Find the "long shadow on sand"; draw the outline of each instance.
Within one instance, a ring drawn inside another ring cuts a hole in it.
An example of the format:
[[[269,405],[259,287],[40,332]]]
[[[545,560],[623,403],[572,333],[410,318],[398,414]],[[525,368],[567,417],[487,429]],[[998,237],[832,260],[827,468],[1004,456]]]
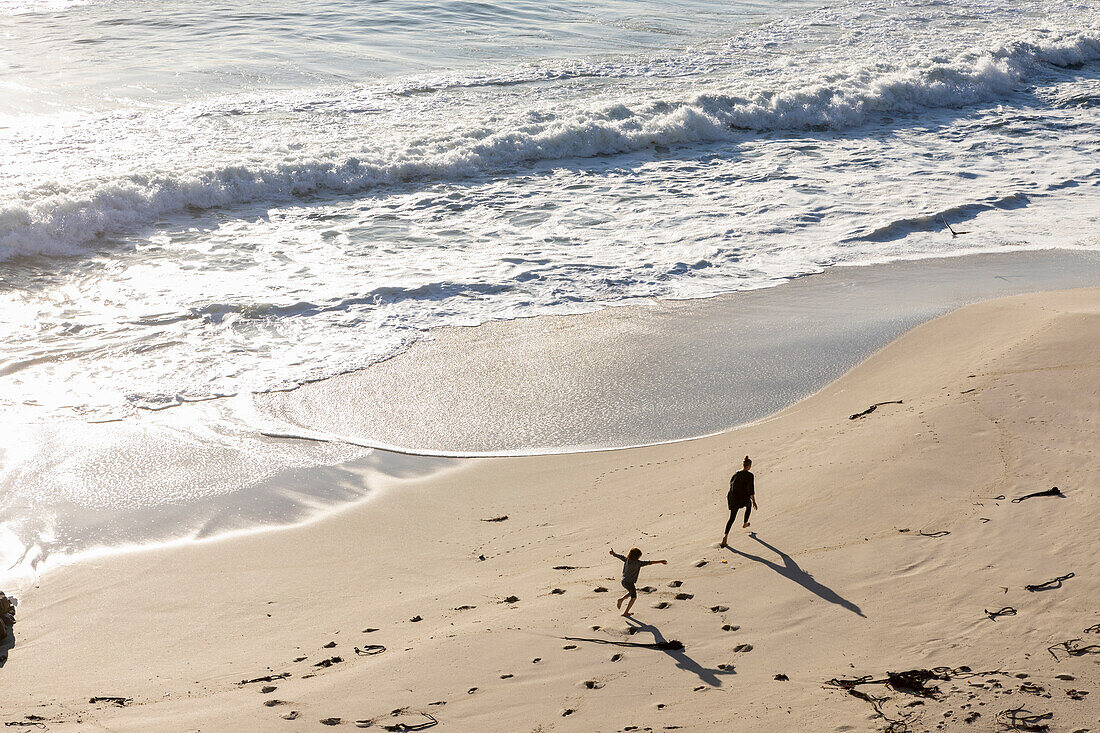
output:
[[[779,574],[797,583],[816,595],[825,600],[838,605],[860,616],[865,617],[859,606],[843,597],[830,588],[819,582],[809,573],[804,570],[787,554],[760,539],[754,531],[748,534],[754,540],[778,555],[782,559],[784,564],[780,565],[767,559],[738,550],[732,547],[727,547],[731,552],[769,567]]]
[[[694,673],[704,683],[714,687],[721,687],[720,675],[733,675],[737,672],[732,668],[725,670],[705,668],[689,656],[683,649],[677,650],[661,649],[661,651],[669,656],[675,661],[678,668]],[[668,642],[656,626],[643,622],[631,617],[626,619],[627,623],[632,625],[640,632],[647,632],[652,634],[656,643]]]

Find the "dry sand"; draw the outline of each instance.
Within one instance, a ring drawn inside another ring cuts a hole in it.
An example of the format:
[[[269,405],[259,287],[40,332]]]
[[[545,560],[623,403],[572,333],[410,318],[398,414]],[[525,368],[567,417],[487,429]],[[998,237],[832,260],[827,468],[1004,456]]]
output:
[[[1024,707],[1054,731],[1100,730],[1100,653],[1069,654],[1100,643],[1100,585],[1096,520],[1100,506],[1100,288],[1022,296],[969,306],[909,332],[828,387],[767,421],[709,438],[638,449],[561,456],[433,461],[427,478],[422,458],[393,458],[407,472],[370,500],[303,526],[91,559],[49,572],[20,598],[14,645],[0,674],[0,722],[41,722],[48,730],[318,730],[326,718],[341,726],[416,731],[434,715],[440,731],[829,730],[910,730],[999,730],[1008,710]],[[735,528],[729,550],[719,550],[728,477],[746,453],[754,456],[760,509],[752,515],[754,535]],[[872,683],[855,688],[867,698],[825,684],[827,680],[937,666],[955,670],[934,700]],[[620,565],[606,553],[633,545],[670,564],[643,569],[635,620],[626,622],[614,610]],[[656,640],[682,641],[680,652],[622,645]],[[1031,592],[1024,587],[1071,573],[1058,587]],[[1009,500],[1054,486],[1065,496]],[[95,695],[128,698],[126,705],[88,702]],[[872,404],[892,400],[861,419],[848,418]],[[1005,607],[1018,612],[992,620],[984,613]],[[362,654],[367,644],[385,646],[379,654]],[[239,684],[271,674],[279,680]]]

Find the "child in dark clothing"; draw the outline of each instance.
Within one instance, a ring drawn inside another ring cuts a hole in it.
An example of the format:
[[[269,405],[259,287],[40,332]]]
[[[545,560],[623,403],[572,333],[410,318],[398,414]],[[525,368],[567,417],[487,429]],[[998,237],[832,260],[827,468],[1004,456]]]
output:
[[[641,560],[642,551],[636,547],[631,549],[626,557],[618,554],[611,548],[610,554],[624,563],[621,585],[628,591],[625,595],[617,600],[617,608],[621,608],[624,601],[629,597],[630,600],[622,616],[631,617],[631,608],[636,600],[637,594],[635,584],[638,578],[641,567],[656,564],[667,564],[667,560],[647,561]]]

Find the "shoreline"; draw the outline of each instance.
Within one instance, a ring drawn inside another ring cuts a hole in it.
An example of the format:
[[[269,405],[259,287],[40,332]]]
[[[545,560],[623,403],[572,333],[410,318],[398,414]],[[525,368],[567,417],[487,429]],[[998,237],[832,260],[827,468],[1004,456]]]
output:
[[[111,484],[160,487],[159,493],[174,493],[173,481],[222,481],[240,473],[235,489],[162,510],[119,507],[81,510],[62,505],[52,526],[6,537],[4,581],[26,585],[42,571],[89,552],[98,555],[223,535],[281,529],[315,521],[368,499],[377,481],[386,481],[392,464],[407,470],[401,456],[448,459],[600,452],[688,442],[766,421],[828,385],[891,339],[939,313],[993,285],[998,292],[1068,281],[1100,281],[1100,253],[1056,251],[1010,253],[844,268],[765,289],[685,301],[663,301],[609,308],[583,315],[549,316],[441,330],[419,346],[374,368],[332,378],[271,397],[279,401],[319,397],[292,415],[299,422],[314,421],[321,424],[307,431],[291,425],[255,426],[233,438],[228,455],[215,443],[210,458],[180,453],[172,442],[193,423],[199,427],[224,423],[225,414],[215,400],[115,423],[82,426],[87,445],[135,443],[134,455],[111,453]],[[584,428],[590,412],[597,427],[627,420],[644,433],[658,419],[711,429],[625,445],[543,446],[542,450],[452,450],[390,445],[349,435],[348,424],[416,424],[408,414],[396,416],[386,408],[425,401],[464,425],[464,435],[502,436],[510,427],[504,419],[532,416],[523,427]],[[752,333],[759,349],[740,354],[742,364],[778,363],[753,381],[727,375],[741,370],[725,354],[739,328]],[[290,449],[297,464],[256,474],[234,468],[238,462]],[[67,469],[89,486],[101,483],[104,457],[92,452]],[[595,365],[585,362],[590,344],[605,340],[624,344]],[[908,289],[898,301],[866,314],[866,303],[879,303],[900,283]],[[745,409],[733,404],[731,395],[746,388],[755,401]],[[421,398],[421,390],[438,395],[444,386],[450,403]],[[492,362],[489,378],[482,372],[461,367]],[[527,402],[494,398],[493,390],[508,397],[523,395]],[[376,405],[378,411],[363,418],[362,405]],[[141,457],[153,453],[169,457],[152,463]],[[646,356],[646,349],[662,350],[667,358]],[[768,335],[780,321],[789,324],[777,335]],[[57,547],[39,540],[60,534]],[[356,473],[361,462],[372,467],[366,475]],[[357,408],[343,413],[329,411],[332,406]],[[524,361],[533,343],[542,350]],[[714,423],[730,415],[738,418],[731,424]],[[497,411],[476,412],[488,403]],[[1030,271],[1030,281],[1013,276]],[[630,406],[625,415],[612,407]],[[763,383],[776,379],[779,389]],[[370,383],[384,369],[384,379]]]
[[[401,353],[371,366],[305,384],[293,390],[255,395],[256,410],[274,423],[268,431],[284,439],[320,440],[414,455],[465,457],[560,454],[643,447],[709,436],[766,419],[818,391],[905,332],[947,312],[974,302],[1028,293],[1100,284],[1100,250],[1023,250],[837,267],[761,289],[725,293],[708,298],[607,305],[591,313],[539,316],[436,329]]]
[[[394,476],[400,487],[302,526],[89,560],[51,572],[20,596],[14,643],[0,672],[12,691],[0,704],[5,722],[39,720],[51,730],[225,728],[312,730],[318,725],[417,724],[428,712],[446,729],[615,731],[629,725],[744,730],[882,729],[868,705],[822,682],[899,669],[970,666],[980,676],[937,682],[942,693],[914,710],[901,692],[882,708],[890,718],[922,713],[922,731],[943,720],[952,731],[975,712],[986,730],[1006,709],[1027,703],[1053,713],[1059,729],[1087,728],[1100,677],[1089,656],[1053,658],[1045,651],[1097,621],[1091,602],[1100,582],[1091,523],[1100,499],[1094,441],[1100,287],[1000,299],[963,308],[908,332],[832,384],[763,423],[684,443],[588,454],[479,459],[440,476]],[[747,452],[754,457],[761,505],[751,535],[737,531],[730,551],[718,550],[727,469]],[[623,623],[612,603],[618,568],[606,559],[608,544],[621,551],[634,542],[670,565],[643,570],[636,623]],[[1004,501],[1054,484],[1066,495],[1016,504]],[[1057,589],[1032,594],[1024,585],[1075,573]],[[631,643],[679,639],[684,649],[655,652]],[[989,620],[982,608],[1018,608],[1019,618]],[[848,416],[882,400],[904,399],[855,421]],[[87,702],[94,696],[121,696],[123,704]]]

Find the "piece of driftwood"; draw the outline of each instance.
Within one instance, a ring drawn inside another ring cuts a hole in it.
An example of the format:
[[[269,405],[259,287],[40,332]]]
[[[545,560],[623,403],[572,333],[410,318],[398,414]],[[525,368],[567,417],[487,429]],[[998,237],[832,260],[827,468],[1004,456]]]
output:
[[[1100,654],[1100,644],[1086,645],[1081,644],[1082,639],[1074,638],[1048,647],[1048,651],[1054,657],[1056,661],[1060,662],[1062,658],[1059,658],[1058,653],[1062,653],[1068,656],[1082,656],[1088,654]]]
[[[1055,486],[1048,490],[1034,493],[1015,498],[1011,500],[1011,503],[1019,503],[1030,498],[1052,496],[1050,497],[1056,496],[1065,498],[1065,496],[1058,487]]]
[[[872,413],[880,406],[890,404],[903,404],[903,400],[898,400],[894,401],[886,401],[873,404],[863,411],[858,413],[853,414],[848,418],[851,420],[860,419]]]
[[[1067,574],[1038,584],[1026,585],[1025,590],[1032,592],[1060,588],[1064,581],[1075,577],[1075,573],[1071,572]]]
[[[290,672],[284,672],[251,679],[242,680],[237,684],[242,685],[264,682],[268,682],[280,680],[290,677]]]
[[[438,725],[438,720],[428,713],[418,713],[429,720],[415,724],[408,724],[401,722],[389,725],[383,725],[380,727],[384,730],[404,733],[414,731],[419,731],[428,729]]]
[[[990,620],[996,621],[997,618],[1001,616],[1013,616],[1017,615],[1017,611],[1015,608],[1006,606],[999,610],[992,612],[986,609],[983,609],[985,613],[989,616]]]
[[[1001,720],[1002,725],[1006,726],[1008,730],[1015,730],[1040,732],[1049,730],[1049,724],[1042,722],[1053,719],[1053,713],[1036,714],[1022,706],[1002,711],[997,715]]]

